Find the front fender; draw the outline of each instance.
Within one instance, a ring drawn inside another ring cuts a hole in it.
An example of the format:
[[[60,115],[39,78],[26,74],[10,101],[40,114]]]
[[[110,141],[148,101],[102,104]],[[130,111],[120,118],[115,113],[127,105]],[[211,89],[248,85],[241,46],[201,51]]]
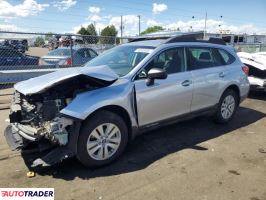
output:
[[[79,119],[84,120],[90,115],[97,110],[103,107],[112,105],[119,106],[125,109],[128,113],[131,119],[132,125],[136,125],[136,119],[135,115],[133,101],[134,103],[134,84],[127,80],[121,80],[120,78],[117,82],[110,86],[82,93],[76,96],[69,105],[60,111],[60,113]]]

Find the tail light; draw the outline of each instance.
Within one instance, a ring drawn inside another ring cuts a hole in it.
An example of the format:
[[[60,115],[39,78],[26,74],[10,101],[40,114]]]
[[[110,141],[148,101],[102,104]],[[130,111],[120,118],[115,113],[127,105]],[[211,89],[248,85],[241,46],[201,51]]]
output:
[[[44,65],[44,64],[41,58],[38,60],[38,65],[41,66],[39,65]]]
[[[65,61],[64,65],[72,65],[72,60],[73,59],[69,58]]]
[[[249,73],[249,67],[245,65],[243,67],[242,65],[242,70],[248,77]]]

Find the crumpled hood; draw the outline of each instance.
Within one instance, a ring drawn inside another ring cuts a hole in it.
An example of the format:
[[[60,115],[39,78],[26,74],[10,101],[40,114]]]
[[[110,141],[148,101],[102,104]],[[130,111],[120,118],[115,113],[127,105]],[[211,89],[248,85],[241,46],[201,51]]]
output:
[[[92,78],[96,78],[96,79],[111,83],[118,79],[118,75],[111,69],[108,66],[104,65],[105,66],[89,67],[77,67],[73,68],[59,69],[58,71],[41,76],[29,79],[30,80],[23,81],[16,84],[15,84],[14,88],[21,93],[25,95],[29,95],[39,93],[53,86],[54,85],[71,78],[81,75],[85,75]]]

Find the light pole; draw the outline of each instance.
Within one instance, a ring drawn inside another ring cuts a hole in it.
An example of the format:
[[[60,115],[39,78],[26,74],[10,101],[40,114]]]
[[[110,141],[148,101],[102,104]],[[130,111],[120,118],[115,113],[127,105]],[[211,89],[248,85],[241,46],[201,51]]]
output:
[[[205,19],[204,32],[204,39],[206,39],[207,23],[207,11],[205,14]]]
[[[138,21],[139,19],[138,23],[138,27],[139,31],[138,29],[139,33],[138,35],[140,36],[140,31],[141,33],[140,29],[141,29],[140,23],[141,23],[140,19],[140,15],[138,15]]]
[[[190,28],[190,32],[193,32],[193,26],[191,24]],[[195,16],[192,16],[193,21],[195,18]],[[193,23],[193,22],[192,21],[192,23]]]
[[[221,29],[222,25],[223,24],[219,24],[219,28],[220,30],[219,30],[221,35],[221,39],[223,36],[223,32],[222,31],[224,30]],[[222,19],[223,17],[221,14],[220,18]]]
[[[123,16],[121,14],[121,21],[120,30],[121,34],[120,43],[122,44],[123,30]]]

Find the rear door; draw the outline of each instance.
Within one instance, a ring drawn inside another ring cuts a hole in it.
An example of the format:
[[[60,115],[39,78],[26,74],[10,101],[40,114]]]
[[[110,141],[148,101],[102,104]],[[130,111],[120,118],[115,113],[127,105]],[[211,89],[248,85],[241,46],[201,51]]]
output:
[[[220,96],[226,84],[225,75],[226,77],[226,69],[223,63],[221,56],[218,54],[217,49],[208,47],[202,47],[192,46],[187,48],[186,55],[187,53],[187,64],[188,70],[192,72],[193,88],[193,97],[191,107],[191,112],[211,107],[217,104],[219,101]]]

